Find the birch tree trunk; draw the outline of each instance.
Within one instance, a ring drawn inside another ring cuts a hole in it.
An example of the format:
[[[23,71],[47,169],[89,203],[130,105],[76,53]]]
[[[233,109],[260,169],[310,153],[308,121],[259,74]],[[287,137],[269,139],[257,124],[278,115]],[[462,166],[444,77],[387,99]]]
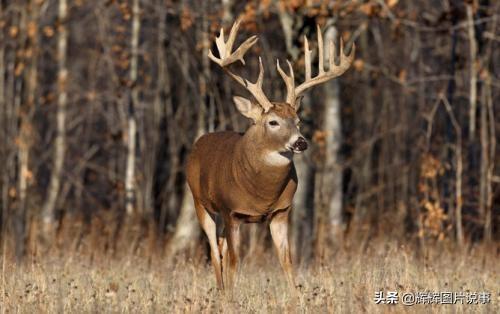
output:
[[[127,129],[127,155],[125,181],[126,196],[125,200],[126,212],[129,215],[133,214],[136,209],[135,196],[136,191],[135,180],[135,165],[136,143],[137,123],[135,113],[135,106],[138,102],[138,88],[137,84],[138,68],[138,51],[140,28],[140,7],[139,0],[133,0],[132,15],[131,59],[130,66],[131,97],[130,97],[128,106]]]
[[[233,19],[233,15],[231,11],[231,9],[233,5],[234,0],[222,0],[223,12],[223,16],[222,18],[224,23],[231,23]]]
[[[327,186],[331,191],[331,197],[328,206],[328,210],[330,222],[332,229],[331,233],[336,238],[343,228],[342,207],[343,192],[342,189],[342,169],[340,165],[340,159],[339,152],[342,140],[341,110],[340,91],[339,80],[333,80],[325,85],[325,113],[324,128],[327,132],[326,137],[326,147],[327,153],[326,168],[328,172],[327,177]],[[334,40],[338,31],[332,26],[325,31],[325,46],[330,40]],[[326,45],[323,51],[328,51]]]
[[[59,0],[58,11],[58,18],[60,24],[58,28],[57,58],[58,66],[58,89],[56,125],[57,130],[54,147],[53,166],[50,183],[48,189],[47,198],[43,207],[43,222],[49,227],[53,224],[55,217],[56,201],[57,201],[60,189],[62,171],[65,157],[66,143],[66,117],[67,91],[68,71],[66,62],[67,56],[67,44],[68,40],[67,19],[68,9],[67,0]]]
[[[469,108],[469,139],[473,140],[475,133],[476,127],[477,93],[477,72],[478,74],[477,65],[477,44],[475,35],[474,24],[474,19],[473,4],[468,4],[466,10],[467,14],[468,26],[469,48],[469,55],[470,77],[470,85]]]
[[[341,140],[341,114],[339,88],[338,80],[335,79],[324,84],[323,91],[325,96],[324,101],[323,123],[322,128],[325,136],[324,143],[323,159],[318,171],[315,176],[316,187],[315,196],[315,205],[317,212],[316,235],[316,250],[320,250],[325,240],[332,239],[340,242],[343,228],[342,209],[342,170],[339,164],[339,152]],[[337,31],[331,26],[326,29],[324,36],[324,44],[335,39]],[[329,48],[325,46],[325,52]]]

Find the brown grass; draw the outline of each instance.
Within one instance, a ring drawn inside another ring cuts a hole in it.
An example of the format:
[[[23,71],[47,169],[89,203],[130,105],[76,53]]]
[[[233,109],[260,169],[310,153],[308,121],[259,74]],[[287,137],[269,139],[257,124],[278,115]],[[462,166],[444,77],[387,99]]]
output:
[[[21,266],[4,258],[0,304],[3,311],[10,313],[51,313],[68,312],[89,313],[106,312],[149,313],[155,312],[166,313],[202,312],[259,313],[303,312],[310,313],[411,312],[442,313],[500,313],[498,253],[491,248],[475,247],[464,253],[456,252],[444,245],[429,252],[427,258],[417,258],[411,249],[386,240],[372,243],[364,253],[354,248],[338,252],[330,259],[297,267],[297,282],[300,286],[299,296],[295,298],[290,295],[276,258],[272,252],[246,258],[242,264],[237,288],[232,298],[217,291],[213,271],[202,254],[191,259],[180,259],[173,265],[165,265],[162,258],[149,258],[138,256],[112,258],[105,255],[94,255],[60,252],[56,255],[33,258]],[[450,291],[491,292],[491,303],[487,305],[417,305],[410,307],[402,305],[376,305],[373,300],[376,290],[405,292],[424,291]]]

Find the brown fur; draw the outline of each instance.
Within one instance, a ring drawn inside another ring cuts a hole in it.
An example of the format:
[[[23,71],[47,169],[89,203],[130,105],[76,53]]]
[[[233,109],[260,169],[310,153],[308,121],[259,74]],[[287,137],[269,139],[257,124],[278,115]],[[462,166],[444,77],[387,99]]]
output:
[[[283,141],[290,137],[291,128],[296,128],[297,116],[294,109],[286,104],[275,104],[268,114],[264,114],[243,134],[232,132],[221,132],[205,134],[195,143],[187,163],[187,180],[192,192],[199,220],[209,239],[213,264],[219,287],[232,287],[234,283],[234,275],[238,259],[239,235],[239,225],[244,222],[271,221],[271,229],[281,263],[292,286],[293,284],[292,269],[287,237],[288,215],[297,186],[297,175],[292,161],[286,165],[279,166],[266,164],[261,160],[267,152],[283,146]],[[213,214],[221,214],[225,225],[225,239],[217,245]],[[265,125],[274,114],[283,119],[283,130],[276,134],[270,134]],[[222,279],[222,269],[226,277]],[[222,249],[227,244],[227,250]]]
[[[282,118],[290,118],[297,119],[298,117],[294,108],[292,108],[289,104],[283,103],[274,103],[274,105],[272,111]]]

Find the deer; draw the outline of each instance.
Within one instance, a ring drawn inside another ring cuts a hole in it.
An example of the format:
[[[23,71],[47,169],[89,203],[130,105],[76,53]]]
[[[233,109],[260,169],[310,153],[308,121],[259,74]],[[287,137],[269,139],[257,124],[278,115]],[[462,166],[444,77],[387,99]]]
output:
[[[325,58],[321,28],[317,25],[318,57],[318,74],[313,77],[311,71],[311,53],[307,37],[304,37],[305,81],[295,87],[294,71],[291,62],[287,60],[288,74],[283,70],[277,59],[276,67],[286,87],[286,98],[284,102],[271,102],[264,93],[263,88],[264,69],[262,60],[259,56],[259,72],[257,80],[253,83],[232,71],[229,66],[239,61],[245,66],[244,55],[258,40],[256,35],[249,37],[233,52],[233,47],[242,19],[240,18],[234,22],[226,42],[223,27],[215,41],[219,58],[209,51],[208,57],[251,94],[253,99],[237,96],[232,97],[238,112],[251,121],[250,127],[243,133],[232,131],[213,132],[202,135],[194,144],[187,158],[186,169],[186,179],[192,193],[196,214],[202,229],[208,238],[211,262],[215,273],[217,285],[220,290],[233,289],[239,263],[240,225],[244,223],[259,223],[268,222],[271,235],[281,267],[291,288],[295,291],[295,284],[288,235],[289,214],[292,208],[292,201],[298,185],[298,179],[292,157],[308,149],[308,143],[300,131],[300,120],[297,114],[304,92],[317,85],[324,83],[341,75],[349,68],[354,58],[355,45],[347,56],[344,52],[342,39],[340,39],[339,64],[334,63],[336,48],[333,41],[328,42],[329,64],[328,70],[324,69]],[[217,230],[222,230],[219,238]]]

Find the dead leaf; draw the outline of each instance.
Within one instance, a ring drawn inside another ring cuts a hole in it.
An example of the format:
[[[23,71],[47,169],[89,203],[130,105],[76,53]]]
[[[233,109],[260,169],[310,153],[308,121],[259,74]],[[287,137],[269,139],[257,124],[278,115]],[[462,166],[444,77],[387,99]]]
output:
[[[354,69],[359,72],[363,70],[364,68],[364,61],[361,59],[356,59],[353,63]]]
[[[43,32],[45,36],[50,38],[53,37],[55,32],[53,27],[49,26],[45,26],[43,29]]]
[[[389,8],[392,8],[398,4],[399,0],[386,0],[386,3]]]

